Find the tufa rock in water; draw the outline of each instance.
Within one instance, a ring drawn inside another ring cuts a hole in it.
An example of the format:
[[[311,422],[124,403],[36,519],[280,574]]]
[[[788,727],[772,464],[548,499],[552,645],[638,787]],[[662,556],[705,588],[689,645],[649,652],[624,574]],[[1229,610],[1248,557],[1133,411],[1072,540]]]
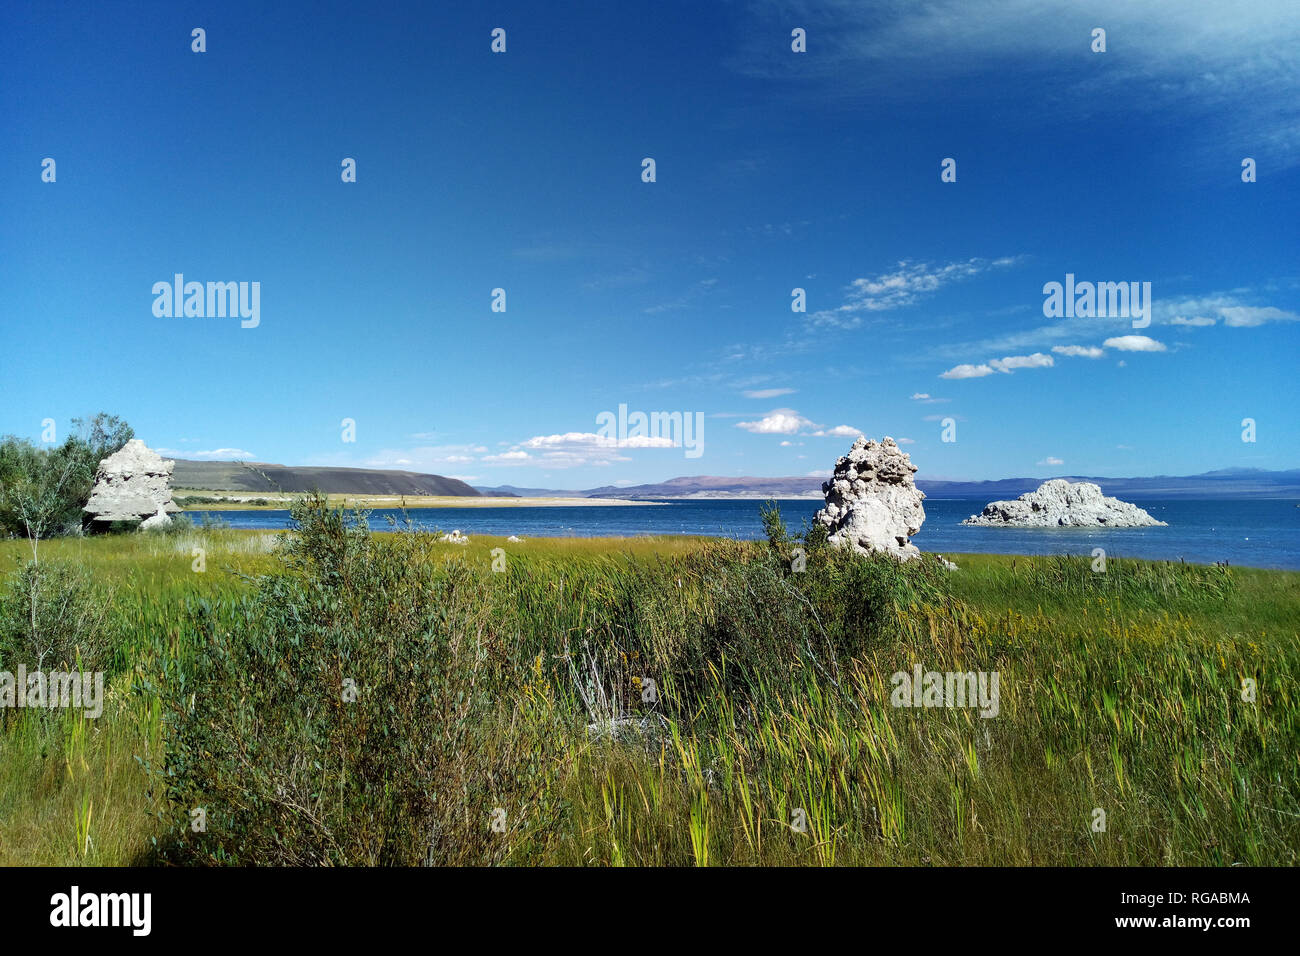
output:
[[[171,524],[170,514],[182,511],[172,500],[170,485],[174,462],[162,458],[138,439],[132,439],[121,449],[99,462],[89,500],[84,509],[97,522],[143,521],[141,528],[159,528]]]
[[[859,436],[847,455],[838,460],[831,479],[821,486],[827,504],[813,518],[830,530],[829,542],[838,546],[851,546],[860,553],[884,552],[901,561],[918,558],[921,552],[909,541],[919,530],[925,518],[922,502],[925,495],[915,487],[913,476],[917,469],[889,436],[879,443]]]
[[[1135,505],[1104,496],[1099,485],[1087,482],[1072,483],[1064,479],[1053,479],[1042,483],[1036,491],[1026,493],[1011,501],[995,501],[985,506],[981,514],[971,516],[962,523],[968,525],[1032,527],[1130,527],[1166,526]]]

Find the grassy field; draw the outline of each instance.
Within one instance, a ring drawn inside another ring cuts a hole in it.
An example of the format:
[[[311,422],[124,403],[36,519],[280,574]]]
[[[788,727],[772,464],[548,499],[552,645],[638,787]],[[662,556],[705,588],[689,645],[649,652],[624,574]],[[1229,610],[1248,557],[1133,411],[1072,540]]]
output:
[[[955,555],[961,570],[852,557],[807,541],[804,571],[789,539],[744,543],[695,539],[533,539],[518,545],[478,535],[465,547],[416,533],[373,535],[352,530],[318,503],[295,536],[214,529],[43,542],[41,562],[85,569],[110,631],[108,704],[95,721],[72,711],[5,711],[0,721],[0,864],[221,864],[964,865],[1296,865],[1300,845],[1300,574],[1110,559],[1103,574],[1082,559]],[[997,673],[1001,692],[996,718],[967,707],[893,707],[892,674],[922,670]],[[15,581],[30,548],[0,541],[0,575]],[[1243,700],[1243,679],[1255,681],[1255,700]],[[204,810],[206,831],[194,831],[195,809]]]

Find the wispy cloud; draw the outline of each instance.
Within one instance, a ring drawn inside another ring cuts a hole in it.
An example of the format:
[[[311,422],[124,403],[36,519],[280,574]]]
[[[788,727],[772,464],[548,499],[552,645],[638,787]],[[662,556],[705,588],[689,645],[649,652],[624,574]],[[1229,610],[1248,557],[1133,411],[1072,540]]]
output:
[[[1066,346],[1052,346],[1052,352],[1058,354],[1070,357],[1081,357],[1093,359],[1102,358],[1105,354],[1104,349],[1093,346],[1087,346],[1070,345]]]
[[[1038,466],[1060,466],[1064,464],[1063,460],[1059,458],[1051,456],[1049,456],[1037,463]]]
[[[1300,132],[1294,113],[1300,70],[1294,52],[1300,45],[1300,6],[1292,0],[1257,0],[1247,5],[1204,0],[1139,5],[1124,0],[1096,0],[1088,6],[1086,23],[1062,16],[1057,6],[1034,0],[878,0],[751,0],[751,10],[761,25],[728,61],[738,72],[770,79],[795,80],[788,95],[852,101],[865,98],[907,100],[944,85],[956,96],[977,85],[961,81],[999,71],[1038,93],[1025,109],[1046,111],[1066,96],[1087,92],[1094,101],[1185,119],[1179,125],[1189,130],[1188,147],[1205,152],[1226,142],[1251,142],[1275,169],[1300,164]],[[817,57],[772,57],[767,26],[802,24],[819,43]],[[1100,71],[1087,46],[1091,26],[1105,26],[1114,49]],[[895,81],[902,70],[911,82]]]
[[[589,466],[603,467],[630,461],[630,457],[619,452],[623,449],[674,448],[673,440],[666,436],[630,436],[622,439],[590,432],[570,432],[558,434],[536,436],[511,445],[507,451],[481,457],[480,462],[496,466],[532,466],[561,469]]]
[[[786,395],[793,394],[798,390],[791,388],[771,388],[767,389],[750,390],[743,392],[744,397],[751,399],[769,399]]]
[[[808,323],[814,327],[853,328],[860,324],[864,313],[882,312],[909,306],[949,284],[971,278],[989,270],[1014,265],[1019,257],[1004,257],[992,260],[976,258],[939,265],[902,260],[893,270],[868,277],[853,280],[847,288],[844,302],[834,309],[817,311],[808,315]]]
[[[1226,325],[1232,327],[1254,327],[1270,321],[1293,321],[1300,320],[1300,315],[1274,307],[1229,306],[1220,309],[1220,313]]]
[[[682,295],[674,299],[643,309],[644,314],[659,314],[665,312],[685,309],[693,305],[699,298],[713,290],[719,281],[715,278],[707,278],[696,282]]]
[[[1167,325],[1190,327],[1212,326],[1221,322],[1225,326],[1241,328],[1255,327],[1265,323],[1300,320],[1300,314],[1277,306],[1257,304],[1266,293],[1253,289],[1237,289],[1230,292],[1215,292],[1202,297],[1162,297],[1157,286],[1152,307],[1152,326]],[[1130,317],[1107,316],[1088,319],[1069,319],[978,340],[956,341],[933,346],[927,353],[928,357],[941,361],[961,360],[975,354],[1048,346],[1057,354],[1072,355],[1077,353],[1060,350],[1055,344],[1077,339],[1085,328],[1093,334],[1122,333],[1132,328]]]
[[[1300,313],[1270,305],[1262,306],[1243,301],[1240,293],[1217,293],[1200,298],[1192,298],[1160,303],[1157,317],[1172,325],[1203,327],[1215,325],[1221,322],[1227,327],[1246,328],[1256,327],[1271,322],[1300,321]]]

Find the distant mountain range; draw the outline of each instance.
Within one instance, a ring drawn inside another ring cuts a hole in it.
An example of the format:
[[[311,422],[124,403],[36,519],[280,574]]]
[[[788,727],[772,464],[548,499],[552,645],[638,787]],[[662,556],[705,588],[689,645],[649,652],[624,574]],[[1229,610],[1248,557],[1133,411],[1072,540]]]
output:
[[[507,485],[475,488],[460,480],[432,474],[376,469],[286,466],[272,463],[175,459],[173,486],[184,489],[247,492],[303,492],[315,489],[335,494],[555,497],[594,497],[632,499],[699,498],[820,498],[822,478],[808,476],[771,478],[704,476],[678,477],[663,482],[626,486],[607,485],[583,490],[556,489]],[[1300,469],[1277,471],[1248,468],[1229,468],[1196,475],[1123,478],[1061,475],[1069,480],[1095,482],[1109,496],[1148,498],[1300,497]],[[1009,499],[1035,489],[1046,479],[1022,477],[983,481],[917,480],[917,486],[931,498]]]
[[[664,482],[629,486],[605,486],[584,490],[566,490],[502,486],[477,488],[484,495],[509,494],[534,497],[614,497],[630,499],[683,498],[821,497],[822,478],[805,476],[770,478],[701,476],[675,478]],[[1108,496],[1133,496],[1151,498],[1300,497],[1300,469],[1277,471],[1243,468],[1230,468],[1192,476],[1166,476],[1121,478],[1061,475],[1071,481],[1087,481],[1099,484]],[[916,480],[917,485],[928,497],[976,498],[988,501],[1012,498],[1038,488],[1046,478],[1022,477],[983,481]]]
[[[278,492],[293,493],[317,490],[331,494],[479,496],[479,492],[463,481],[438,475],[401,471],[349,468],[288,466],[271,463],[228,461],[202,461],[174,459],[173,487],[185,489],[246,492]]]

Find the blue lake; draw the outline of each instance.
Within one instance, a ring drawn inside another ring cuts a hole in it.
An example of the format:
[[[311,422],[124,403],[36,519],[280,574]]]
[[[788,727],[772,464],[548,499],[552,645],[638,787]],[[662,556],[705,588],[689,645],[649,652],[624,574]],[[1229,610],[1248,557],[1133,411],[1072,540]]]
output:
[[[1169,527],[1105,530],[985,528],[960,525],[961,520],[982,510],[984,499],[926,499],[926,521],[913,542],[924,551],[943,553],[1090,554],[1094,547],[1105,547],[1108,556],[1177,560],[1300,570],[1300,510],[1292,500],[1280,499],[1214,500],[1133,500]],[[761,538],[760,500],[681,500],[645,506],[492,507],[412,509],[406,513],[417,526],[445,531],[458,528],[467,535],[609,537],[660,535],[703,535],[750,539]],[[288,511],[186,512],[198,524],[206,514],[235,528],[284,529],[293,526]],[[780,500],[781,514],[792,531],[798,531],[821,505],[820,500]],[[388,529],[387,516],[402,521],[400,510],[372,511],[369,525],[376,530]]]

